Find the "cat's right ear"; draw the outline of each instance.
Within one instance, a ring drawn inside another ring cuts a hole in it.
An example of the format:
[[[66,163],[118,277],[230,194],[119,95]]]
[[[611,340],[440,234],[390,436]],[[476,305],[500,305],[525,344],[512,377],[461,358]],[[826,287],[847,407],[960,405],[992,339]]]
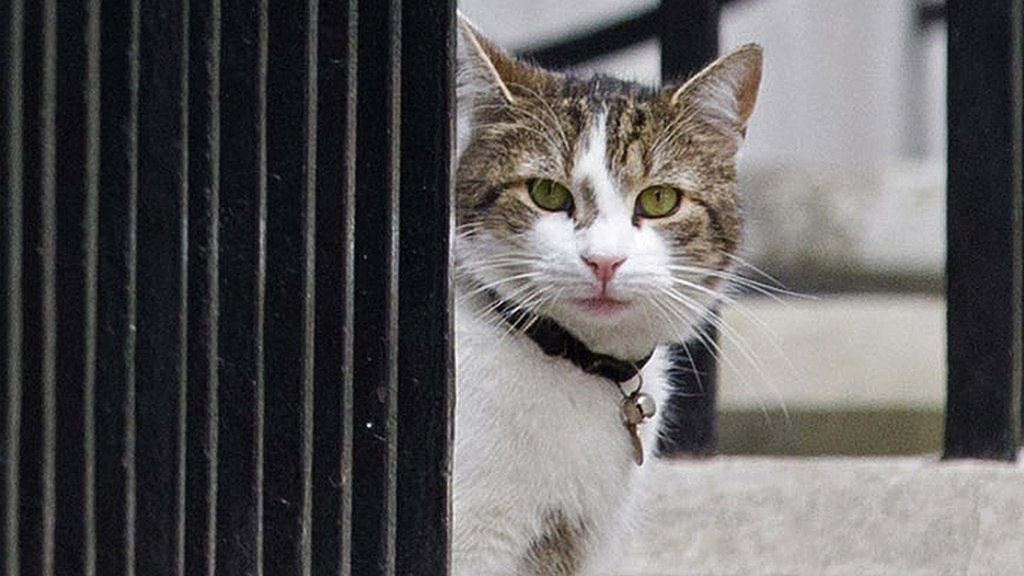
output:
[[[483,96],[500,97],[505,103],[510,104],[515,100],[502,73],[510,75],[518,63],[499,49],[482,35],[459,10],[457,14],[458,97],[461,102],[471,101]]]
[[[762,75],[762,48],[755,44],[747,44],[736,49],[706,67],[680,87],[670,89],[671,103],[684,113],[694,113],[700,117],[724,139],[726,154],[734,155],[745,135],[747,123],[755,106]]]

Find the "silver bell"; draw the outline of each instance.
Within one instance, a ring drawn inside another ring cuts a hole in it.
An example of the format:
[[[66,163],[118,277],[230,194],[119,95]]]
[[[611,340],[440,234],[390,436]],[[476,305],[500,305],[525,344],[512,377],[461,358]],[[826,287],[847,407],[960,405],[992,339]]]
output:
[[[641,393],[636,396],[636,404],[640,412],[645,419],[654,416],[656,412],[656,404],[653,398],[647,394]]]
[[[620,405],[620,413],[623,423],[628,426],[635,426],[644,420],[644,415],[640,406],[633,398],[624,398]]]

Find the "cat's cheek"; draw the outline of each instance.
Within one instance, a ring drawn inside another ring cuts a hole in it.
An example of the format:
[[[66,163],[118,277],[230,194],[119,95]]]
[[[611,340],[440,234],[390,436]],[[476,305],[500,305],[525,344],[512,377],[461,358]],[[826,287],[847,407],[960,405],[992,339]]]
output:
[[[574,227],[572,219],[561,213],[553,213],[539,216],[528,234],[527,247],[536,253],[540,262],[562,267],[578,260]]]

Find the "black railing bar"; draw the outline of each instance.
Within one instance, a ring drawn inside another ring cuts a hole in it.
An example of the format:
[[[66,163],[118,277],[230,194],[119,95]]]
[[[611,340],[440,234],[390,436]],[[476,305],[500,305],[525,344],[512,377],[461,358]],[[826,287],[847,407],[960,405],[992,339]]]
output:
[[[97,314],[98,310],[97,289],[100,170],[100,15],[100,0],[88,0],[86,7],[86,18],[84,39],[86,54],[84,81],[85,116],[84,121],[84,155],[83,252],[83,332],[82,338],[83,450],[84,469],[83,480],[84,576],[95,576],[97,556],[96,488],[96,402]]]
[[[660,38],[660,7],[655,7],[648,10],[618,19],[610,23],[572,34],[567,37],[523,48],[516,51],[519,56],[546,67],[557,68],[571,67],[636,45],[648,40]],[[721,0],[719,6],[738,3],[745,0]]]
[[[189,237],[188,233],[190,140],[189,133],[190,110],[189,105],[190,81],[190,12],[191,8],[189,0],[181,0],[181,36],[179,66],[179,131],[178,136],[180,151],[178,162],[179,179],[178,200],[178,273],[177,380],[177,427],[176,453],[177,461],[175,527],[175,549],[174,567],[176,576],[186,576],[187,478],[188,404],[188,328],[189,306]]]
[[[190,144],[193,148],[190,158],[189,193],[191,197],[189,267],[194,279],[189,286],[193,318],[189,318],[189,383],[187,412],[192,429],[189,433],[186,498],[187,509],[186,542],[186,573],[213,576],[216,570],[217,536],[217,504],[219,469],[219,406],[220,239],[220,68],[221,0],[211,1],[190,6],[193,31],[191,42],[193,85],[190,96]]]
[[[4,572],[11,576],[19,575],[20,491],[21,396],[23,387],[21,358],[22,352],[22,246],[23,161],[21,145],[23,136],[23,110],[22,106],[24,19],[22,0],[12,0],[9,5],[5,70],[6,78],[6,117],[4,137],[6,141],[4,163],[6,205],[0,208],[4,213],[0,219],[6,226],[6,254],[0,255],[5,260],[4,329],[4,396],[6,407],[4,418],[4,519]]]
[[[384,525],[383,560],[383,576],[389,576],[397,574],[397,525],[398,416],[399,350],[400,339],[399,314],[400,307],[399,290],[400,237],[401,155],[401,86],[402,0],[391,0],[388,12],[389,25],[390,61],[388,86],[389,134],[388,166],[389,182],[388,192],[390,232],[387,237],[388,245],[386,255],[387,274],[386,357],[386,384],[387,388],[385,412],[386,426],[385,482],[387,483]]]
[[[302,476],[301,496],[302,508],[299,541],[302,576],[310,576],[312,572],[312,536],[313,474],[315,369],[314,362],[315,343],[316,283],[316,201],[317,183],[316,179],[318,80],[318,0],[307,0],[307,18],[305,56],[305,109],[304,114],[305,128],[304,159],[305,177],[302,194],[305,205],[303,211],[303,283],[301,364],[302,392],[301,472]]]
[[[947,274],[947,397],[944,442],[944,458],[976,458],[1015,461],[1020,447],[1022,334],[1022,232],[1021,228],[1022,140],[1022,8],[1022,0],[978,3],[958,1],[949,5],[948,113]]]
[[[219,197],[219,238],[218,431],[218,490],[217,513],[220,536],[217,544],[216,573],[226,575],[263,575],[264,483],[265,358],[267,194],[267,145],[268,5],[264,0],[250,3],[223,2],[221,6],[220,102]]]
[[[220,105],[221,75],[221,0],[211,0],[209,4],[210,13],[205,32],[208,44],[206,63],[208,70],[207,100],[209,108],[208,147],[210,156],[208,161],[209,179],[208,231],[207,244],[209,249],[206,262],[208,348],[205,362],[207,370],[207,408],[208,412],[206,445],[207,449],[207,517],[206,564],[209,576],[214,576],[216,572],[216,558],[219,529],[217,521],[217,503],[219,480],[219,387],[220,277],[220,197],[221,111]]]
[[[344,266],[343,291],[344,321],[343,330],[342,421],[341,468],[338,472],[341,478],[341,533],[339,538],[340,556],[340,576],[352,576],[352,503],[353,487],[351,477],[353,466],[354,391],[355,341],[355,313],[356,225],[358,90],[358,55],[359,43],[358,0],[348,0],[346,67],[346,81],[344,153],[345,168],[343,225],[344,229]]]
[[[917,4],[916,11],[916,25],[919,30],[924,30],[933,25],[945,22],[947,16],[946,3],[943,1],[922,1]]]
[[[573,34],[567,38],[524,48],[518,51],[520,56],[543,66],[553,68],[562,68],[571,66],[633,46],[658,36],[658,22],[659,10],[655,8],[599,27]]]
[[[396,148],[400,118],[399,50],[401,1],[360,0],[359,7],[358,123],[361,129],[357,130],[356,250],[355,355],[355,370],[353,446],[352,493],[353,521],[351,554],[353,573],[359,575],[394,576],[396,568],[396,444],[395,405],[397,401],[397,302],[396,283],[398,215],[395,209],[399,195],[399,160]]]
[[[138,271],[139,127],[141,0],[131,0],[129,40],[127,59],[128,63],[129,105],[126,130],[127,134],[128,187],[126,212],[125,267],[127,275],[125,288],[125,328],[123,353],[125,385],[123,412],[124,416],[124,451],[125,467],[124,511],[125,515],[124,554],[124,564],[125,576],[135,576],[136,570],[137,507],[137,486],[136,459],[137,437],[136,406],[137,297]]]
[[[353,41],[349,27],[353,0],[320,4],[319,8],[317,42],[317,88],[316,237],[316,281],[314,425],[312,566],[314,574],[348,575],[341,567],[350,548],[344,534],[347,510],[350,504],[344,494],[350,486],[348,475],[351,463],[351,452],[343,448],[351,432],[351,414],[344,411],[351,364],[345,346],[351,339],[346,327],[351,320],[346,298],[351,248],[345,241],[348,230],[345,216],[353,189],[346,187],[350,157],[354,161],[355,148],[345,148],[352,128],[351,116],[356,110],[346,108],[347,96],[354,85],[351,80],[356,71],[348,47]]]
[[[255,522],[255,576],[264,576],[265,510],[265,460],[266,444],[265,440],[266,398],[266,331],[267,275],[268,179],[269,173],[267,136],[269,57],[269,0],[259,0],[258,30],[257,105],[258,161],[258,203],[257,270],[255,316],[256,341],[255,345],[254,430],[255,449],[254,462]]]
[[[447,574],[449,568],[450,506],[449,491],[453,386],[452,325],[452,296],[450,288],[451,253],[447,231],[452,218],[453,195],[451,150],[454,131],[454,39],[455,1],[444,0],[436,2],[405,3],[403,14],[402,79],[404,94],[415,94],[402,100],[401,177],[401,242],[399,408],[399,431],[397,561],[397,573]]]
[[[44,0],[42,12],[42,76],[41,107],[39,113],[40,164],[39,168],[41,236],[40,256],[41,264],[41,339],[42,437],[41,488],[42,494],[41,575],[55,576],[56,512],[57,399],[56,395],[57,373],[57,268],[56,160],[57,36],[56,32],[57,16],[56,0]]]
[[[139,140],[138,302],[137,393],[137,449],[135,465],[139,488],[136,539],[136,570],[145,575],[184,575],[187,430],[188,256],[189,162],[188,139],[189,5],[183,0],[143,6],[140,35]]]

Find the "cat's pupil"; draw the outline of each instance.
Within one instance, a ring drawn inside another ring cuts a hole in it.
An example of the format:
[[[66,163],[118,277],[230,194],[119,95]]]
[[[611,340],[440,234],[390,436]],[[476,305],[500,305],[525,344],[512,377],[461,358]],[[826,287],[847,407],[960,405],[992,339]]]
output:
[[[681,193],[677,190],[669,186],[653,186],[642,191],[637,200],[636,211],[638,215],[650,218],[664,217],[674,213],[680,203]]]
[[[535,179],[527,182],[531,198],[537,206],[545,210],[552,211],[569,211],[572,207],[572,196],[568,189],[564,186],[550,179]]]

